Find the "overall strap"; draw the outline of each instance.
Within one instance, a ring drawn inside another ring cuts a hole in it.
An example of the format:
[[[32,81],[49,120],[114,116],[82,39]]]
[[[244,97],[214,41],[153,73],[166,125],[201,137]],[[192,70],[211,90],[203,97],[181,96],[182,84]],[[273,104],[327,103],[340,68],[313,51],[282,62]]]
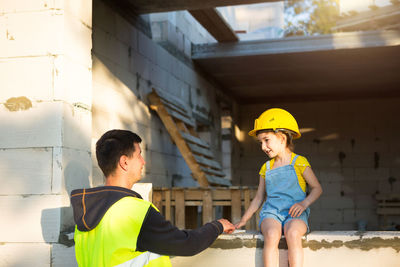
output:
[[[266,165],[267,169],[265,170],[269,171],[270,169],[270,160],[266,162]]]
[[[295,156],[292,161],[291,164],[291,165],[295,166],[294,165],[299,155],[295,155]]]

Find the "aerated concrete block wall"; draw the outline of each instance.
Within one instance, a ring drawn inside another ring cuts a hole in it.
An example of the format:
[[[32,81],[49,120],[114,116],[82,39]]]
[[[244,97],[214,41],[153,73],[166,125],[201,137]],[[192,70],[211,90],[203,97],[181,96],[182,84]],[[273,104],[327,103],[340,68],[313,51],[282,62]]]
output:
[[[92,63],[90,51],[92,47],[91,36],[92,10],[91,1],[85,0],[52,1],[44,0],[22,0],[20,1],[0,1],[0,77],[1,83],[0,100],[0,190],[1,219],[0,224],[0,266],[74,266],[73,258],[67,261],[59,261],[61,254],[71,249],[59,242],[60,233],[73,225],[68,195],[73,187],[90,186],[92,172],[90,151],[92,94],[91,87],[91,69]]]
[[[400,123],[398,117],[399,97],[389,99],[375,99],[319,102],[285,103],[270,105],[250,105],[240,107],[248,113],[241,113],[240,128],[245,140],[240,144],[241,154],[236,170],[240,175],[235,176],[236,183],[244,185],[257,185],[259,178],[258,172],[262,164],[267,160],[258,143],[246,135],[253,125],[254,121],[265,109],[273,107],[280,107],[289,111],[296,119],[303,134],[302,138],[295,140],[295,152],[307,157],[315,173],[322,185],[324,192],[320,199],[311,206],[311,230],[354,230],[366,223],[366,230],[377,230],[383,222],[376,212],[377,204],[375,197],[376,193],[400,193],[400,140],[398,136],[400,129]],[[392,231],[400,222],[400,217],[388,217]]]
[[[207,138],[218,159],[221,153],[221,138],[209,138],[221,136],[220,110],[216,103],[216,94],[218,88],[196,71],[191,63],[183,60],[178,55],[166,50],[154,41],[149,34],[144,33],[125,19],[102,1],[96,0],[93,4],[93,118],[92,153],[96,141],[105,131],[116,128],[132,130],[142,137],[142,152],[146,161],[145,169],[142,182],[152,182],[154,186],[196,186],[196,182],[192,178],[188,167],[166,129],[156,113],[150,110],[147,95],[154,88],[183,101],[194,111],[200,113],[209,120],[210,124],[203,136]],[[93,174],[95,186],[103,183],[103,176],[97,165],[95,157],[93,157]]]

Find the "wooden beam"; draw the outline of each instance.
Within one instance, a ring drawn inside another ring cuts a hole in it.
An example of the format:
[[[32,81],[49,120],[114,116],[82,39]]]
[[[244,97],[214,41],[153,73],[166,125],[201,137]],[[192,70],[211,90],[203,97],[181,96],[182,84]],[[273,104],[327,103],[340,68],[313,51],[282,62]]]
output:
[[[174,141],[192,172],[194,177],[198,182],[200,186],[205,187],[209,186],[207,179],[204,172],[200,168],[190,149],[183,138],[175,123],[162,103],[160,99],[157,94],[154,92],[148,95],[149,101],[150,99],[152,109],[156,110],[160,118]]]
[[[239,40],[237,36],[233,30],[218,11],[214,8],[207,8],[209,9],[188,10],[193,17],[215,38],[219,42],[236,42]]]
[[[201,0],[203,1],[195,0],[167,0],[169,1],[161,0],[118,0],[118,2],[124,2],[124,4],[129,6],[138,14],[161,12],[175,11],[180,10],[192,10],[208,8],[212,8],[222,6],[229,6],[236,5],[251,4],[269,2],[277,2],[282,0]]]

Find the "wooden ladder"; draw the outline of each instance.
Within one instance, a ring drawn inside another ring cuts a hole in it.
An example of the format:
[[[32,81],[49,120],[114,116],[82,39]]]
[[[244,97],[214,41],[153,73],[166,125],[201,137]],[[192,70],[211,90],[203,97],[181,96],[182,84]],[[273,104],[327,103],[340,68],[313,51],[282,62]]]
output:
[[[209,187],[210,185],[225,186],[230,186],[231,182],[227,179],[223,178],[225,175],[222,171],[220,163],[215,160],[208,144],[199,138],[199,136],[195,129],[196,124],[191,114],[191,109],[183,102],[178,99],[173,99],[173,98],[153,89],[152,93],[148,94],[148,98],[150,102],[150,108],[156,111],[167,130],[180,151],[184,159],[192,172],[193,178],[198,181],[199,185],[202,187]]]

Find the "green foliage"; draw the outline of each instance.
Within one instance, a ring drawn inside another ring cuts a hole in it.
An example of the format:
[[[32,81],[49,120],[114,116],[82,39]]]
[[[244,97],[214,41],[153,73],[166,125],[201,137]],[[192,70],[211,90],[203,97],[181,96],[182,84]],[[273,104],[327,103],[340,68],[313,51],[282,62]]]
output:
[[[328,34],[333,32],[332,27],[336,26],[336,21],[339,17],[339,0],[287,0],[285,3],[285,36],[302,35]]]

